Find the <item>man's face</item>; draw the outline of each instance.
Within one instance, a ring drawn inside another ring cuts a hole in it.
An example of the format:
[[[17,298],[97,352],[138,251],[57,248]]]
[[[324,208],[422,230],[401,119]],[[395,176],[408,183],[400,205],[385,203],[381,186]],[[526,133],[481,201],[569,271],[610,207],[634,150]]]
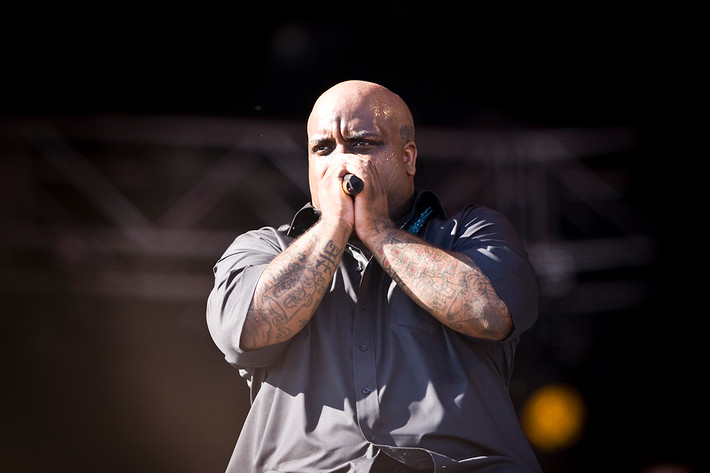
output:
[[[388,196],[390,209],[394,210],[410,197],[413,190],[412,177],[414,173],[414,157],[405,158],[405,154],[412,152],[413,144],[401,129],[404,125],[399,118],[398,111],[394,109],[384,100],[378,100],[376,94],[364,97],[356,92],[349,94],[331,94],[318,100],[308,121],[309,179],[312,201],[315,207],[319,208],[318,186],[329,166],[338,160],[358,159],[368,161],[376,167]]]

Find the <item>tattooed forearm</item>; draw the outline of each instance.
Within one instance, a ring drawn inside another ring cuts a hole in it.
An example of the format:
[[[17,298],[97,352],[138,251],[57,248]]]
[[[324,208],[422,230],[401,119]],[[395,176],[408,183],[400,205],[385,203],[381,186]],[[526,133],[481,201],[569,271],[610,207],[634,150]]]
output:
[[[319,240],[313,237],[311,242],[297,242],[296,248],[291,248],[274,259],[270,265],[265,269],[253,298],[241,337],[241,345],[243,349],[250,350],[285,341],[293,336],[307,324],[328,288],[344,248],[337,245],[331,240],[319,245]]]
[[[340,258],[341,249],[336,246],[332,241],[328,241],[316,259],[315,267],[314,269],[318,270],[322,270],[327,272],[336,265],[336,261]]]
[[[403,232],[395,230],[387,233],[381,240],[375,252],[375,256],[383,268],[413,300],[450,328],[471,336],[495,339],[501,339],[507,336],[513,325],[506,305],[498,296],[485,275],[468,258],[443,251]]]

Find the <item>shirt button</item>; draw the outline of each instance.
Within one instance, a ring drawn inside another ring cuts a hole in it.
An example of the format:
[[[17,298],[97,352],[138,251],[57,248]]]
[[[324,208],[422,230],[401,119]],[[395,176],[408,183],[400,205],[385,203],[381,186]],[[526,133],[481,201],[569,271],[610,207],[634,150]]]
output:
[[[359,348],[362,351],[366,351],[368,350],[368,346],[363,344],[364,345],[360,345]]]
[[[369,394],[371,391],[372,390],[368,387],[366,387],[362,389],[362,393],[365,394]]]

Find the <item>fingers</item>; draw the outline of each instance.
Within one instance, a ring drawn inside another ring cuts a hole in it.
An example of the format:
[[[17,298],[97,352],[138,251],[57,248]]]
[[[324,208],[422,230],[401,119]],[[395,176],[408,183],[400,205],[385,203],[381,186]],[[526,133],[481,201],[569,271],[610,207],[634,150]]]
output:
[[[356,233],[370,226],[372,221],[389,217],[387,191],[382,183],[376,167],[370,162],[353,155],[338,155],[332,157],[319,185],[321,211],[325,214],[336,216],[351,223]],[[356,176],[363,184],[357,193],[359,183],[354,179],[344,182],[344,178],[349,175]]]
[[[334,160],[325,171],[318,184],[319,205],[319,209],[324,216],[333,216],[349,222],[350,225],[354,225],[354,218],[353,199],[343,191],[342,184],[342,178],[347,172],[345,167],[345,163],[338,162],[338,160]]]

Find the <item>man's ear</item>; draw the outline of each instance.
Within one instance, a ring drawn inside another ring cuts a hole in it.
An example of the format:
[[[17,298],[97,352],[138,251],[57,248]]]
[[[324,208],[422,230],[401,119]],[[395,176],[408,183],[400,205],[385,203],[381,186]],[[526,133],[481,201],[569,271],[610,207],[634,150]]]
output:
[[[403,161],[405,168],[407,172],[410,176],[414,176],[416,171],[416,167],[417,149],[415,142],[409,140],[404,146],[404,152]]]

